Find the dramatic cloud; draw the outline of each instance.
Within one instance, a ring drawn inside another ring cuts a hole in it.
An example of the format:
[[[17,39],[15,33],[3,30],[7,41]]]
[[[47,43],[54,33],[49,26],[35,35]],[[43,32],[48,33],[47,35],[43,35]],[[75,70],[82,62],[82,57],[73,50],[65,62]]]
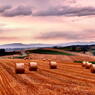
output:
[[[66,6],[62,7],[53,8],[43,11],[37,12],[37,13],[33,15],[40,16],[82,16],[95,15],[95,8],[93,7],[81,7],[83,8],[79,7],[73,7]]]
[[[22,6],[18,6],[18,7],[11,9],[3,13],[2,15],[8,17],[21,16],[27,16],[32,15],[32,9],[30,7]]]
[[[95,41],[95,0],[0,0],[0,38],[0,44],[7,43],[17,42],[26,43],[54,43],[72,42],[77,40],[86,41]]]
[[[14,2],[11,0],[9,0],[9,1],[13,7],[11,9],[11,6],[6,6],[0,7],[0,12],[4,12],[1,14],[6,17],[22,16],[30,16],[32,14],[34,16],[84,16],[95,15],[95,7],[93,6],[86,6],[83,4],[85,6],[81,6],[77,4],[79,3],[80,5],[80,1],[74,0],[54,0],[56,1],[50,0],[30,0],[26,2],[26,0],[23,0],[19,1],[19,5],[18,2],[18,0],[14,0]],[[2,1],[3,4],[6,1]],[[84,1],[86,0],[82,0]],[[32,10],[31,8],[32,6]]]

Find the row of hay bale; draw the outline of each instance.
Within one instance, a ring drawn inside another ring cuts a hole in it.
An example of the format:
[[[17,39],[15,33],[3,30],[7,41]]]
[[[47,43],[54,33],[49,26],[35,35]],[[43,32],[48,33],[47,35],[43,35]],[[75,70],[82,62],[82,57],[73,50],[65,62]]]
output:
[[[30,60],[33,58],[30,57],[25,57],[24,60],[28,60],[26,59]]]
[[[15,65],[15,69],[16,73],[20,73],[20,74],[25,72],[25,63],[16,63]],[[38,63],[36,62],[30,62],[29,65],[29,70],[32,71],[37,71],[38,67]],[[50,69],[57,69],[57,63],[54,61],[50,61],[49,64]]]
[[[91,64],[93,63],[87,61],[83,61],[82,66],[86,68],[87,69],[91,69],[89,70],[93,73],[95,73],[95,64]]]

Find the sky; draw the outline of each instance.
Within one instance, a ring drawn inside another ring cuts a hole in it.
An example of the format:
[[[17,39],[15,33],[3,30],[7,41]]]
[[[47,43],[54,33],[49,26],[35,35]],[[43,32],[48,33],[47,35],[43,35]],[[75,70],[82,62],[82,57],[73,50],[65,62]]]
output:
[[[36,43],[55,44],[61,43],[76,42],[86,42],[95,41],[95,0],[0,0],[0,44],[17,43],[22,43],[29,44]]]

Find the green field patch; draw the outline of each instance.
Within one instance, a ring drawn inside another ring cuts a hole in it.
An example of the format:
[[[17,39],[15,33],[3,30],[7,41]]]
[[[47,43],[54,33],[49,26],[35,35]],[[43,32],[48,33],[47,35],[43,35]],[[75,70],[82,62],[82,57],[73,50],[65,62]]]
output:
[[[74,63],[82,63],[84,61],[74,61]]]
[[[74,61],[74,63],[82,63],[84,61]],[[93,64],[95,64],[95,62],[93,61],[88,61],[91,62]]]
[[[14,59],[23,59],[28,56],[19,55],[21,56],[16,56],[12,58]]]
[[[33,53],[42,54],[49,54],[62,55],[73,55],[73,54],[62,52],[50,50],[38,49],[34,50],[28,50],[29,53]]]

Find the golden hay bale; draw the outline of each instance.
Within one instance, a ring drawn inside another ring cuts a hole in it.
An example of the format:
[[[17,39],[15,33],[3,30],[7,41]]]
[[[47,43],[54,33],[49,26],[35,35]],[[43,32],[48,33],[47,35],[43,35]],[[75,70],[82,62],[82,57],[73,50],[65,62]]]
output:
[[[87,62],[85,61],[84,62],[83,60],[82,65],[84,68]]]
[[[51,60],[52,59],[48,59],[46,60],[50,62]]]
[[[46,61],[48,59],[43,59],[43,61]]]
[[[32,57],[28,58],[31,59],[32,59]]]
[[[27,60],[28,58],[29,57],[25,57],[24,60]]]
[[[21,74],[25,72],[25,70],[24,63],[16,63],[16,66],[15,70],[18,75],[18,73]]]
[[[55,61],[51,61],[49,64],[51,69],[56,69],[57,67],[57,63]]]
[[[95,73],[95,64],[92,64],[91,67],[91,72],[94,73]]]
[[[86,69],[90,69],[90,68],[92,64],[92,63],[87,62],[85,66]]]
[[[30,62],[29,65],[29,70],[32,71],[37,71],[38,68],[37,63],[38,62]]]

